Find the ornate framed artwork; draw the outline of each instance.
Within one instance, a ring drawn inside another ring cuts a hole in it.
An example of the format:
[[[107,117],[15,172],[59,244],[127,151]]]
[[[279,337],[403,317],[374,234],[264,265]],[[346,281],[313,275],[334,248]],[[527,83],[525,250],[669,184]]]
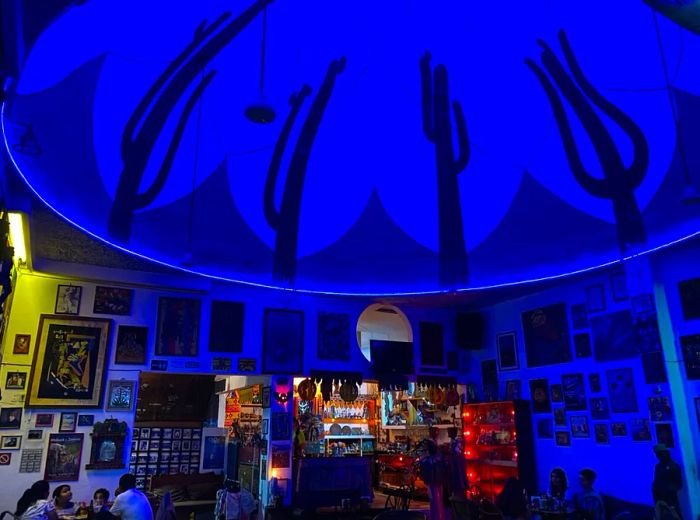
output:
[[[133,290],[129,289],[113,287],[97,286],[96,289],[93,307],[93,314],[130,315],[133,296]]]
[[[31,336],[28,334],[16,334],[15,336],[13,348],[13,354],[25,355],[29,353],[29,351],[31,340]]]
[[[102,404],[111,324],[111,320],[94,318],[68,317],[41,314],[32,372],[26,399],[25,407],[56,408],[99,408]]]
[[[57,294],[55,304],[55,314],[78,315],[79,313],[80,305],[82,294],[82,286],[64,285],[58,285],[57,290]]]

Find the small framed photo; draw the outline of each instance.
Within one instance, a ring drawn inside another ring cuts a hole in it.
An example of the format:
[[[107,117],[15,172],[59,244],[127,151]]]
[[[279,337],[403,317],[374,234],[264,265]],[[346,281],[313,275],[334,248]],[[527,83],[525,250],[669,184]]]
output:
[[[644,314],[652,312],[655,310],[654,302],[653,298],[651,294],[643,294],[638,296],[633,297],[631,301],[632,313],[636,315]]]
[[[622,301],[628,299],[627,280],[625,272],[617,272],[610,275],[611,283],[611,289],[613,300],[617,302]]]
[[[182,451],[188,452],[191,448],[191,441],[189,440],[183,440],[181,444]]]
[[[550,439],[554,438],[554,434],[553,421],[551,418],[546,418],[542,419],[537,419],[537,427],[538,437],[542,439]]]
[[[624,422],[612,422],[611,424],[612,436],[617,437],[625,437],[628,435],[627,430],[627,424]]]
[[[27,378],[27,372],[20,372],[12,371],[7,373],[5,385],[5,389],[11,390],[21,390],[25,389]]]
[[[43,430],[36,429],[34,430],[29,430],[27,434],[27,439],[30,440],[39,440],[43,439]]]
[[[608,425],[607,423],[595,423],[594,428],[595,440],[597,444],[610,444],[610,437]]]
[[[579,304],[573,304],[571,307],[572,323],[574,331],[575,330],[587,329],[589,327],[588,314],[586,304],[581,303]]]
[[[589,313],[600,312],[605,310],[606,306],[604,287],[603,285],[594,285],[586,288],[587,308]]]
[[[642,419],[638,418],[636,419],[632,419],[631,423],[630,423],[633,441],[638,442],[648,442],[652,441],[652,436],[649,419]]]
[[[589,374],[589,385],[592,393],[597,393],[601,392],[601,386],[600,375],[597,373],[591,373],[593,374]]]
[[[35,419],[35,427],[41,427],[45,428],[48,427],[52,427],[54,422],[54,414],[48,413],[37,413]]]
[[[82,291],[82,286],[64,285],[58,285],[55,306],[55,314],[74,315],[78,315],[79,313]]]
[[[588,417],[584,415],[574,415],[570,417],[571,431],[574,438],[586,438],[590,437],[590,431],[588,421]]]
[[[517,400],[521,398],[521,380],[507,380],[505,390],[506,388],[506,400],[510,401]]]
[[[261,425],[261,434],[264,435],[268,435],[269,431],[269,419],[263,419]]]
[[[7,436],[3,435],[0,440],[0,449],[5,450],[19,450],[21,446],[21,436],[15,435]]]
[[[238,358],[237,363],[238,373],[249,373],[256,372],[256,358]]]
[[[59,428],[59,432],[64,433],[70,433],[76,431],[77,421],[77,412],[62,412],[60,417]]]
[[[162,439],[167,440],[171,440],[173,437],[173,429],[171,428],[163,428],[162,431]]]
[[[571,446],[571,437],[569,431],[555,431],[555,441],[557,446],[562,446],[567,447]]]
[[[550,386],[551,398],[552,402],[560,403],[564,401],[564,398],[562,384],[553,384]]]
[[[138,451],[141,452],[148,451],[149,447],[149,442],[151,441],[145,440],[140,440],[138,444]]]
[[[81,427],[90,427],[94,425],[94,420],[95,416],[92,414],[82,414],[78,416],[78,426]]]
[[[517,351],[517,344],[515,332],[509,332],[507,333],[499,334],[496,339],[498,356],[499,368],[501,371],[510,370],[515,370],[519,367]]]
[[[108,385],[107,402],[105,410],[109,411],[131,411],[134,400],[135,381],[119,380],[111,380]]]
[[[151,438],[150,437],[150,428],[141,428],[140,431],[140,438],[145,439]]]
[[[4,408],[0,408],[0,429],[19,429],[21,425],[22,413],[22,407],[11,407],[7,408],[3,407]]]
[[[13,350],[13,354],[25,355],[29,353],[29,351],[31,340],[31,335],[27,334],[16,334],[14,340]]]
[[[191,439],[192,437],[192,429],[188,428],[184,428],[182,431],[182,439]]]
[[[261,399],[263,408],[270,408],[271,404],[271,387],[269,386],[265,386],[262,390],[262,394]]]
[[[566,415],[566,411],[564,407],[554,408],[554,420],[556,426],[566,426],[567,424]]]
[[[151,441],[150,439],[149,451],[160,451],[161,447],[161,441],[158,439],[152,439]]]
[[[133,295],[133,291],[130,289],[111,287],[97,286],[96,288],[93,309],[93,314],[127,315],[131,315],[131,307]]]
[[[673,429],[671,423],[656,423],[655,427],[657,442],[661,444],[665,444],[668,448],[675,448],[675,440],[673,434]]]
[[[146,363],[148,340],[148,328],[140,326],[133,326],[119,325],[115,350],[115,364],[138,365],[145,365]]]

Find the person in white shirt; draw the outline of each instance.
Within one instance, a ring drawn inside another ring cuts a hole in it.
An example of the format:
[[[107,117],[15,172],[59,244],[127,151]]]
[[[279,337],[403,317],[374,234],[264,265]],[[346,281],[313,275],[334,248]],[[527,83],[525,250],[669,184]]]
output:
[[[119,481],[119,488],[121,492],[115,499],[110,511],[111,514],[123,520],[153,520],[153,510],[146,496],[140,491],[135,489],[136,477],[131,474],[123,474]]]
[[[43,479],[34,483],[31,488],[27,489],[19,500],[15,514],[16,518],[23,520],[57,520],[58,518],[53,502],[48,500],[49,494],[49,483]]]

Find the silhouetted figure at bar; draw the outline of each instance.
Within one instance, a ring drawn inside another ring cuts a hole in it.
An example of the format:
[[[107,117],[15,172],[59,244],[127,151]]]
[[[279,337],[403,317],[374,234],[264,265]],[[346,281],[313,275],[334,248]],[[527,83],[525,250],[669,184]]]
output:
[[[424,441],[428,454],[421,458],[419,466],[420,468],[420,477],[426,485],[428,489],[430,501],[430,520],[444,520],[445,516],[445,510],[443,500],[443,488],[446,483],[447,469],[447,465],[439,452],[437,443],[432,439],[427,439]]]
[[[525,489],[522,483],[516,477],[510,477],[506,482],[503,489],[496,499],[496,505],[503,515],[506,520],[522,520],[528,518],[528,506],[526,498]]]
[[[596,477],[596,473],[591,469],[586,468],[580,471],[579,476],[579,483],[582,490],[574,494],[573,499],[574,517],[579,520],[605,520],[605,510],[603,501],[600,495],[593,487]]]
[[[665,505],[676,513],[678,518],[682,518],[678,495],[683,485],[681,469],[677,463],[672,460],[670,452],[668,448],[665,444],[658,444],[654,447],[654,451],[659,461],[655,468],[654,477],[652,488],[654,502],[657,507],[657,511],[663,511]]]
[[[566,500],[566,494],[568,490],[568,480],[565,471],[561,468],[554,468],[550,473],[550,478],[549,495],[550,495],[560,501]]]

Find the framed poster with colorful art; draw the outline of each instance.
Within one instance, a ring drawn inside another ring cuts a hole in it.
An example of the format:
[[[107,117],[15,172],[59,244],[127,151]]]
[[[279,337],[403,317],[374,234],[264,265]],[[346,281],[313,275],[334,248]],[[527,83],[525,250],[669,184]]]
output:
[[[25,406],[39,408],[101,408],[105,379],[110,335],[111,321],[106,319],[41,315],[32,371]]]
[[[159,356],[189,356],[194,357],[198,355],[199,322],[200,318],[200,301],[196,299],[182,298],[161,297],[159,300],[155,354]]]
[[[130,315],[133,295],[133,291],[130,289],[114,287],[96,286],[93,308],[93,314]]]
[[[83,439],[83,433],[56,433],[49,435],[49,446],[47,456],[45,471],[44,480],[51,482],[62,481],[75,481],[79,480],[79,476]]]

